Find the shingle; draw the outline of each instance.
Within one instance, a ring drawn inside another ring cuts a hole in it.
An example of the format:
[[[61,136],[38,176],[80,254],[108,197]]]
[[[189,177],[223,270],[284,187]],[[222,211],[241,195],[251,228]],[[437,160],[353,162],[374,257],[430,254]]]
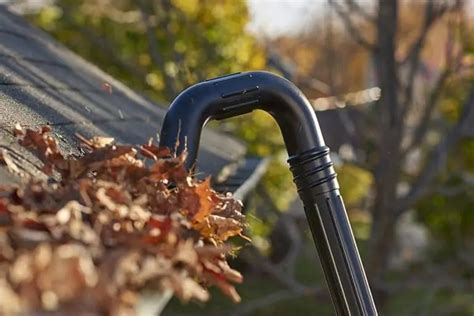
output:
[[[64,152],[77,152],[77,140],[74,134],[79,133],[85,136],[102,135],[111,135],[120,142],[133,144],[146,142],[150,137],[155,137],[159,131],[165,114],[165,109],[147,100],[93,65],[85,61],[54,41],[50,36],[28,25],[23,19],[12,14],[0,4],[0,145],[9,148],[23,157],[25,169],[31,173],[36,173],[34,158],[14,144],[7,132],[17,123],[31,127],[49,124],[53,125],[53,131],[61,140],[60,145]],[[243,158],[245,147],[241,142],[205,127],[203,132],[198,160],[198,172],[203,175],[217,176],[224,167]],[[108,93],[102,87],[103,82],[112,85],[112,93]],[[6,182],[3,170],[0,176]]]

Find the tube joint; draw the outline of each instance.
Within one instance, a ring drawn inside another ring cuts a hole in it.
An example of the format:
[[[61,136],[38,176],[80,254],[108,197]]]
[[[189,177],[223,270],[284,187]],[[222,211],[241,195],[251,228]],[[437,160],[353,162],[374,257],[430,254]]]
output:
[[[291,156],[288,160],[292,172],[294,177],[294,181],[297,187],[299,193],[310,191],[312,195],[316,195],[339,189],[339,185],[337,181],[337,175],[334,169],[330,156],[330,150],[326,145],[321,147],[317,147],[299,154]]]

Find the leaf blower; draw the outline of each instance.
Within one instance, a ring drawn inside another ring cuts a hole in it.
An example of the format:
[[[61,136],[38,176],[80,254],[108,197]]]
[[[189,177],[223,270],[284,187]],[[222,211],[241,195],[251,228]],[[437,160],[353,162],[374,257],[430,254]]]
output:
[[[267,112],[276,120],[282,133],[289,157],[288,161],[301,199],[320,259],[334,307],[338,315],[377,315],[377,311],[359,254],[340,192],[336,174],[329,153],[329,149],[325,144],[315,113],[307,99],[297,87],[288,80],[268,72],[245,72],[225,76],[201,82],[186,89],[174,99],[164,119],[160,139],[160,146],[168,147],[177,155],[187,149],[186,166],[190,169],[194,167],[196,161],[202,127],[211,119],[219,120],[244,114],[259,109]]]

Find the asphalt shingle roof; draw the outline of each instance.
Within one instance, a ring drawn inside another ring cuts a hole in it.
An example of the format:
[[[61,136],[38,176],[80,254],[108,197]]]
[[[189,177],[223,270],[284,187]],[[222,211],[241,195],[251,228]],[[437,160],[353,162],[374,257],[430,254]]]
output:
[[[19,123],[23,126],[32,127],[50,124],[64,152],[79,154],[76,133],[89,137],[98,135],[111,136],[121,143],[137,144],[146,142],[150,137],[155,137],[160,129],[165,112],[165,108],[159,106],[139,95],[99,69],[76,55],[43,32],[29,25],[24,19],[9,12],[7,8],[0,4],[0,148],[6,149],[24,172],[40,177],[39,162],[33,155],[17,145],[11,131],[15,124]],[[217,176],[223,168],[242,159],[245,152],[245,146],[234,139],[206,128],[203,133],[199,155],[198,168],[201,173]],[[14,181],[18,179],[0,167],[0,184]],[[104,82],[112,86],[112,94],[103,88]],[[249,170],[248,177],[254,171]]]

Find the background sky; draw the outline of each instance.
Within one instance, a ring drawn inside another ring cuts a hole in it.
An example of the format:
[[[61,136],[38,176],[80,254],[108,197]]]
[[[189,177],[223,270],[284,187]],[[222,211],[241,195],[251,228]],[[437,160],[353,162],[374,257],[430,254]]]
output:
[[[301,30],[313,19],[322,18],[322,14],[327,6],[329,0],[247,0],[251,17],[251,22],[248,27],[253,33],[267,37],[277,37],[278,35],[296,33]],[[465,0],[469,9],[466,13],[474,15],[474,0]],[[375,2],[374,0],[360,0],[356,1],[363,6],[369,6]],[[425,1],[423,0],[410,0],[413,1]]]
[[[322,12],[327,3],[327,0],[248,0],[251,22],[248,28],[255,33],[260,33],[267,37],[275,37],[286,33],[299,32],[312,19],[317,18],[318,15],[314,13]]]

